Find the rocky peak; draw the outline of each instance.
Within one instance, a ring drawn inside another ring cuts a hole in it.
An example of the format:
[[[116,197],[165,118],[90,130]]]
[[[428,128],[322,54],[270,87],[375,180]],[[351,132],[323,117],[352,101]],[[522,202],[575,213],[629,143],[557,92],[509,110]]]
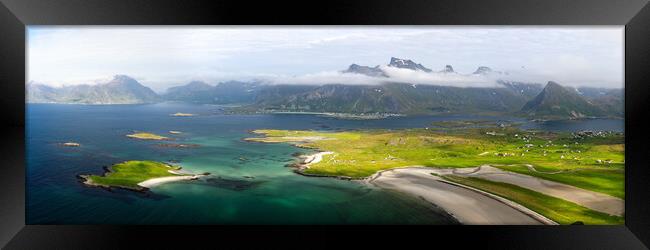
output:
[[[378,77],[387,77],[387,76],[379,67],[379,65],[375,66],[376,67],[363,66],[356,64],[351,64],[348,68],[348,69],[343,71],[343,73],[354,73],[361,74],[369,76]]]
[[[484,66],[479,66],[475,72],[472,74],[487,74],[492,72],[492,69],[488,67]]]
[[[421,70],[427,72],[432,72],[432,70],[427,68],[422,65],[418,63],[413,62],[412,60],[406,59],[402,59],[394,57],[391,57],[391,58],[390,62],[388,66],[399,68],[404,68],[414,70]]]
[[[126,75],[115,75],[112,80],[107,83],[106,84],[106,85],[111,86],[119,86],[138,87],[143,87],[138,81],[133,78]]]

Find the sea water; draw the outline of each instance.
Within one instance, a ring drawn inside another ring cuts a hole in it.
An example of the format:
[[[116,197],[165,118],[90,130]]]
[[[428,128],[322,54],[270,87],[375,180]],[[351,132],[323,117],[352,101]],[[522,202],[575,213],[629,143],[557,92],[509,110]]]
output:
[[[383,128],[393,129],[431,126],[431,122],[450,120],[502,120],[524,122],[523,127],[546,130],[573,131],[585,129],[623,131],[623,121],[597,119],[568,122],[531,123],[519,118],[468,116],[464,115],[393,117],[377,120],[345,120],[315,115],[270,114],[252,115],[225,115],[221,106],[172,103],[142,105],[94,105],[28,104],[26,118],[27,224],[454,224],[458,223],[444,212],[417,198],[374,187],[360,182],[298,175],[285,165],[294,161],[293,153],[310,151],[285,144],[247,142],[242,139],[254,136],[250,131],[256,129],[345,130],[350,129]],[[210,176],[198,180],[168,183],[153,187],[149,194],[117,189],[109,190],[82,185],[76,177],[80,174],[103,174],[103,167],[128,160],[151,160],[178,163],[186,171],[197,173],[210,172]],[[134,132],[149,132],[173,138],[171,142],[137,140],[124,136]],[[199,144],[194,148],[159,147],[161,143]],[[70,141],[80,143],[81,147],[64,147],[59,144]],[[190,117],[178,117],[170,115],[178,112],[197,114]],[[171,135],[169,131],[182,131]]]

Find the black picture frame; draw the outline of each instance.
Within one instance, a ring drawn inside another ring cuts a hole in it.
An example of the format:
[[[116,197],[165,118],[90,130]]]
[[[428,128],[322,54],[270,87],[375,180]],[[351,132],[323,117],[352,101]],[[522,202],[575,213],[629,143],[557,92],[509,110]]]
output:
[[[158,0],[67,0],[47,1],[25,0],[0,0],[0,105],[3,135],[0,174],[0,245],[8,249],[32,249],[121,248],[126,241],[133,246],[146,243],[148,248],[158,244],[167,248],[173,247],[186,248],[206,240],[246,245],[301,241],[317,242],[319,246],[329,245],[340,246],[349,239],[365,246],[376,245],[405,247],[409,244],[451,242],[456,247],[470,245],[502,249],[645,249],[650,243],[650,173],[648,166],[650,134],[644,123],[650,109],[650,72],[650,7],[645,0],[624,1],[584,0],[574,1],[544,0],[472,1],[467,0],[447,1],[404,0],[346,1],[341,0],[293,1],[236,1],[232,0],[204,1]],[[625,25],[625,60],[626,206],[624,226],[347,226],[134,226],[65,225],[25,225],[25,125],[24,121],[26,64],[25,35],[26,25],[239,25],[243,24],[260,25]],[[166,239],[196,239],[200,240],[164,240]]]

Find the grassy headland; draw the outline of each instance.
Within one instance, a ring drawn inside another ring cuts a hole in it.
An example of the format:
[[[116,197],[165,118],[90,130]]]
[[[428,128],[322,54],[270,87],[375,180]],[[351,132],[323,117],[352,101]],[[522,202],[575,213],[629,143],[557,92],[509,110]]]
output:
[[[275,143],[289,143],[301,147],[330,152],[319,161],[299,170],[308,174],[360,178],[369,176],[379,171],[398,167],[421,166],[436,168],[460,168],[490,165],[501,169],[569,185],[622,198],[624,197],[624,137],[622,133],[602,132],[559,133],[521,130],[515,126],[502,125],[490,126],[488,122],[444,122],[425,129],[368,130],[337,132],[274,130],[257,130],[252,132],[264,136],[244,139],[248,141]],[[566,200],[512,184],[473,177],[463,177],[452,174],[441,176],[449,181],[477,188],[510,200],[528,208],[560,224],[571,224],[577,222],[588,224],[623,224],[625,219],[621,216],[609,215]]]
[[[416,165],[439,168],[474,167],[487,164],[507,170],[530,175],[622,198],[624,191],[624,152],[623,135],[616,133],[602,133],[592,136],[580,136],[570,133],[558,133],[521,130],[515,127],[495,127],[455,129],[432,129],[374,130],[336,132],[279,130],[256,130],[252,132],[265,137],[246,138],[247,141],[278,143],[290,143],[300,147],[335,152],[332,154],[323,156],[323,160],[310,166],[304,172],[310,174],[353,177],[358,178],[367,177],[378,171],[392,168]],[[536,171],[529,170],[525,164],[531,164]]]
[[[102,176],[92,175],[81,175],[80,177],[85,179],[85,183],[92,186],[111,187],[117,187],[140,191],[145,190],[145,187],[138,185],[138,183],[155,178],[177,176],[192,176],[190,175],[174,173],[174,169],[179,171],[180,167],[167,165],[168,164],[152,161],[128,161],[116,164],[110,167],[106,173]]]

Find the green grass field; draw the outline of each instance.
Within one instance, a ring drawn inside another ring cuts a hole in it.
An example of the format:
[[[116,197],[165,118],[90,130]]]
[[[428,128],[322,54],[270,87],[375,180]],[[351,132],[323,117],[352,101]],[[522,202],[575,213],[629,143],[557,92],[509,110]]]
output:
[[[468,178],[450,175],[446,175],[442,177],[450,181],[476,188],[511,200],[528,208],[560,224],[571,224],[579,221],[588,225],[613,224],[624,224],[624,217],[617,216],[613,216],[592,210],[568,201],[550,196],[528,189],[507,183],[495,182],[479,178],[469,177]]]
[[[416,165],[437,168],[451,168],[474,167],[487,164],[508,171],[520,173],[618,197],[624,199],[624,150],[624,137],[623,133],[572,134],[521,130],[515,126],[491,126],[489,121],[436,122],[431,128],[419,129],[346,131],[342,132],[271,130],[257,130],[252,132],[263,136],[245,139],[251,141],[273,143],[288,143],[302,147],[335,153],[323,156],[322,161],[311,165],[304,171],[310,174],[357,177],[367,177],[380,170]],[[569,224],[580,221],[586,224],[624,224],[624,218],[595,211],[565,200],[514,185],[477,178],[446,175],[447,180],[474,187],[514,201],[561,224]]]
[[[545,172],[551,172],[556,170],[556,168],[548,168],[537,165],[536,169],[541,172],[530,171],[527,167],[519,165],[512,166],[495,166],[501,169],[519,173],[566,184],[585,189],[603,193],[623,199],[625,195],[624,188],[625,181],[624,178],[624,168],[614,168],[608,169],[589,167],[581,168],[554,174],[542,173]]]
[[[257,130],[252,132],[264,137],[247,138],[248,141],[279,143],[290,143],[302,147],[335,152],[324,156],[322,161],[312,165],[304,172],[312,174],[353,177],[357,178],[369,176],[380,170],[417,165],[440,168],[474,167],[486,164],[490,164],[505,170],[534,176],[620,197],[624,197],[624,147],[622,134],[609,133],[594,137],[578,138],[569,133],[557,133],[521,130],[515,127],[485,127],[479,128],[380,130],[348,131],[344,132],[269,130]],[[532,165],[541,172],[565,171],[561,173],[552,174],[538,173],[527,169],[524,164]]]
[[[163,163],[151,161],[127,161],[125,162],[116,164],[111,167],[111,172],[106,173],[105,176],[90,175],[86,178],[93,184],[99,186],[116,187],[126,188],[129,189],[141,190],[144,189],[136,184],[146,180],[154,178],[170,176],[177,176],[179,175],[170,173],[169,170],[177,170],[181,168],[172,166]]]

